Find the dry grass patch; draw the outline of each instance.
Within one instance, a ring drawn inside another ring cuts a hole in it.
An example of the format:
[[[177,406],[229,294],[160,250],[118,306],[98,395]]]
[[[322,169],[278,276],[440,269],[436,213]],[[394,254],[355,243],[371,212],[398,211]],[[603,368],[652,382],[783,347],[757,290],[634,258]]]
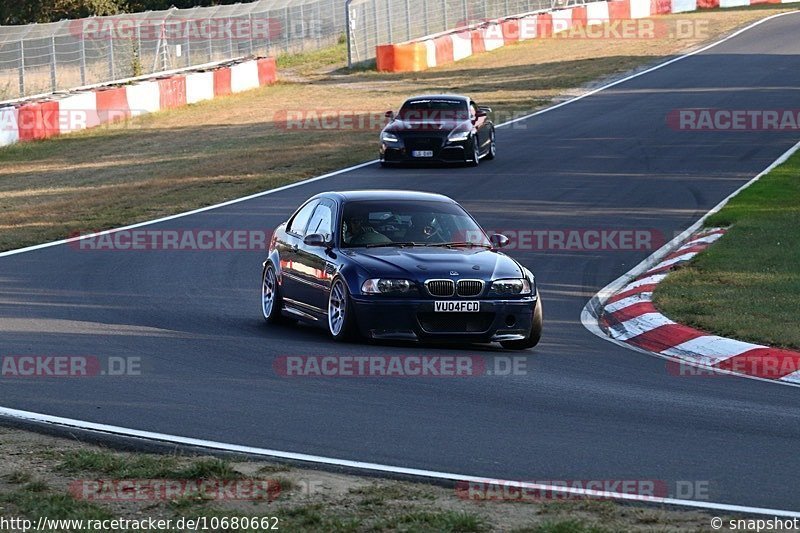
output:
[[[460,499],[453,488],[316,471],[266,462],[177,455],[156,455],[115,451],[80,442],[0,427],[0,453],[5,459],[0,465],[0,512],[4,517],[20,516],[36,521],[40,515],[53,519],[70,518],[177,519],[181,517],[278,517],[280,530],[320,532],[341,531],[437,531],[442,532],[527,531],[531,532],[696,531],[706,530],[711,516],[703,512],[619,504],[609,501],[588,500],[532,501],[521,503],[491,501],[479,502]],[[280,481],[281,491],[275,500],[240,501],[234,500],[212,501],[206,498],[187,496],[171,499],[127,499],[95,501],[72,497],[68,488],[77,480],[111,480],[115,479],[207,480],[211,479]]]

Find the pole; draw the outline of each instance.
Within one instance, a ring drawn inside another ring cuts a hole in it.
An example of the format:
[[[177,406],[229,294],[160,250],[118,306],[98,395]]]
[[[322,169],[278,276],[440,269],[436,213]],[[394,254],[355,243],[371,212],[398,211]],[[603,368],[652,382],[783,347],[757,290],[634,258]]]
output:
[[[352,42],[353,34],[351,26],[351,21],[350,6],[353,0],[346,0],[345,5],[345,23],[347,47],[348,68],[352,68],[353,63],[352,50]]]
[[[19,59],[19,89],[20,97],[25,97],[25,88],[26,84],[25,75],[25,65],[24,44],[24,40],[21,39],[19,42],[19,52],[20,50]]]

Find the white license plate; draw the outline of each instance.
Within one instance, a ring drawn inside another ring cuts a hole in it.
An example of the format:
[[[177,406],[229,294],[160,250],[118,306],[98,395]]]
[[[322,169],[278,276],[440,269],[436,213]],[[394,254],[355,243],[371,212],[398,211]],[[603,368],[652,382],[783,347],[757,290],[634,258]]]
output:
[[[480,302],[476,301],[436,301],[434,307],[435,312],[480,312]]]
[[[425,158],[429,158],[433,157],[433,151],[431,150],[416,150],[412,151],[412,157]]]

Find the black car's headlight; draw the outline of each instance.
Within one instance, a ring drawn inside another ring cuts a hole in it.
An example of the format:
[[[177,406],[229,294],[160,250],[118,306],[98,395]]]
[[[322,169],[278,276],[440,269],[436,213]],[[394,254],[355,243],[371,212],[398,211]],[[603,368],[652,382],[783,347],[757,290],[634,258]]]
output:
[[[407,293],[412,289],[413,285],[411,281],[403,279],[391,279],[375,278],[366,280],[362,285],[361,289],[363,294],[387,294],[391,293],[398,294]]]
[[[492,282],[491,287],[491,292],[496,295],[524,295],[531,294],[531,284],[527,279],[520,278],[516,279],[503,279]]]
[[[395,135],[391,133],[382,133],[381,136],[381,141],[383,142],[390,143],[394,143],[399,142],[399,138]]]
[[[470,135],[470,131],[466,130],[461,131],[454,131],[448,135],[448,142],[460,142],[468,140]]]

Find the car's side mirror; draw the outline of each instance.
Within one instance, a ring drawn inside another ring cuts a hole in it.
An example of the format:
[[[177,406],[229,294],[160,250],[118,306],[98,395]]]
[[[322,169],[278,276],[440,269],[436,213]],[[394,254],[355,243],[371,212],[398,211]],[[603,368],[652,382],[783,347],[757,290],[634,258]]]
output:
[[[487,112],[482,109],[479,109],[476,113],[476,118],[483,118],[487,116]]]
[[[493,110],[489,107],[485,106],[481,106],[477,108],[479,112],[483,112],[485,114],[491,113],[492,111]]]
[[[310,234],[304,237],[304,244],[311,247],[325,247],[329,244],[325,237],[321,234]]]
[[[395,116],[394,112],[390,110],[385,113],[385,117],[391,120],[392,120],[396,117]]]
[[[490,236],[490,241],[494,248],[502,248],[508,245],[509,241],[508,237],[502,234],[494,234]]]

